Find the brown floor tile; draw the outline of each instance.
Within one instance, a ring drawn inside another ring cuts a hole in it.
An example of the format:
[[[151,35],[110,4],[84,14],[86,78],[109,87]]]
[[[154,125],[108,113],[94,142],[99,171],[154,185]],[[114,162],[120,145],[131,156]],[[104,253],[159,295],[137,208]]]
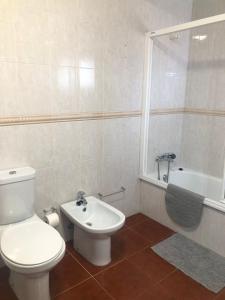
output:
[[[149,219],[148,217],[140,213],[133,215],[127,218],[126,219],[125,225],[129,227],[131,227],[138,224],[143,222]]]
[[[216,295],[215,299],[218,300],[225,300],[225,287],[223,290]]]
[[[122,259],[131,255],[138,251],[139,251],[143,249],[147,246],[151,244],[149,241],[135,232],[133,231],[128,228],[119,232],[112,236],[112,252],[117,260]]]
[[[127,300],[135,299],[142,294],[143,294],[146,288],[147,287],[151,286],[151,281],[146,274],[138,269],[138,268],[126,260],[106,270],[99,274],[95,277],[99,282],[115,299],[120,300],[120,299]]]
[[[155,299],[159,300],[163,299],[170,300],[168,299],[179,300],[210,300],[215,299],[215,294],[209,291],[205,288],[181,272],[177,271],[171,275],[153,288],[149,292],[152,298],[150,299]]]
[[[90,274],[94,275],[104,270],[117,263],[121,260],[118,254],[112,249],[112,259],[111,263],[105,266],[101,267],[95,266],[87,261],[86,259],[81,256],[78,252],[74,250],[72,243],[73,242],[69,242],[68,244],[67,242],[67,247],[70,254],[86,269]]]
[[[151,292],[146,291],[141,295],[134,300],[176,300],[173,295],[169,295],[165,290],[157,290],[156,292],[152,291],[154,292],[149,291]],[[198,299],[201,300],[205,300],[203,299]],[[184,299],[180,299],[178,300],[182,300]],[[188,299],[191,300],[193,299]]]
[[[167,238],[173,234],[174,232],[170,229],[151,219],[146,220],[148,221],[143,222],[132,227],[132,229],[141,235],[145,238],[152,242],[152,244],[155,244]]]
[[[60,293],[69,288],[74,286],[79,283],[90,277],[90,276],[80,264],[73,259],[71,255],[67,254],[66,254],[62,261],[50,272],[50,286],[51,294],[54,296]]]
[[[9,285],[9,269],[6,267],[2,267],[4,268],[0,268],[0,299],[3,300],[17,300],[17,299],[14,293]]]
[[[0,288],[0,299],[3,300],[18,300],[11,288],[8,284],[3,284],[5,285],[1,285]]]
[[[112,299],[99,285],[94,279],[89,279],[89,280],[66,292],[60,295],[55,298],[57,300],[76,300],[74,299],[81,300],[110,300]]]
[[[140,269],[147,274],[153,284],[155,284],[163,279],[170,274],[176,270],[174,267],[157,255],[152,251],[149,246],[149,248],[143,250],[143,251],[139,252],[132,256],[128,258],[128,261],[132,263],[138,268]]]

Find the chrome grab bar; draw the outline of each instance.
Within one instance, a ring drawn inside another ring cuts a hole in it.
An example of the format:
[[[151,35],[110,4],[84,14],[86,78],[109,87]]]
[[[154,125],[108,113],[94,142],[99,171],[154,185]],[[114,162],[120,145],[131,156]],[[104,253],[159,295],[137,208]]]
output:
[[[126,188],[122,186],[121,186],[120,190],[109,194],[104,195],[100,193],[98,193],[99,198],[102,199],[106,197],[107,197],[117,194],[122,193],[126,191]]]

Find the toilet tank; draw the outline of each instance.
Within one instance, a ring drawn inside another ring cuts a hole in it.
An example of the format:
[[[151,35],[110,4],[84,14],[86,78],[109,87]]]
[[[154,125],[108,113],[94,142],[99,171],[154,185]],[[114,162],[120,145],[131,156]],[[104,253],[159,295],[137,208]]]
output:
[[[4,225],[19,222],[26,219],[30,217],[34,214],[34,188],[35,170],[30,167],[24,167],[22,168],[18,168],[6,170],[0,170],[0,225]]]

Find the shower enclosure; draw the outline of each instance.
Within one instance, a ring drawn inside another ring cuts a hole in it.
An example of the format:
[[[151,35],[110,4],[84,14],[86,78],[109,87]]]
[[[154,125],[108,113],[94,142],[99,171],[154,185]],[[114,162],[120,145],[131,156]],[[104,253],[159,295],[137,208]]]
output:
[[[221,14],[148,33],[146,37],[145,70],[143,118],[142,135],[141,178],[166,189],[168,183],[172,183],[201,194],[205,197],[205,204],[212,207],[225,211],[224,191],[225,187],[225,62],[225,14]]]

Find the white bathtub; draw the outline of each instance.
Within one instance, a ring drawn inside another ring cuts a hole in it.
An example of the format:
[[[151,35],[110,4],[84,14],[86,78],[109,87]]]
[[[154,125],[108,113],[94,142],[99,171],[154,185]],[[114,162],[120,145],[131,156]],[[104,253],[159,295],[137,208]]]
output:
[[[208,206],[219,210],[225,212],[225,200],[224,198],[225,184],[223,179],[196,172],[192,170],[188,169],[180,170],[176,169],[170,171],[169,182],[176,185],[204,196],[205,197],[204,204]],[[143,176],[140,178],[164,189],[166,189],[168,184],[161,180],[157,180],[157,173],[153,173],[148,176]]]

